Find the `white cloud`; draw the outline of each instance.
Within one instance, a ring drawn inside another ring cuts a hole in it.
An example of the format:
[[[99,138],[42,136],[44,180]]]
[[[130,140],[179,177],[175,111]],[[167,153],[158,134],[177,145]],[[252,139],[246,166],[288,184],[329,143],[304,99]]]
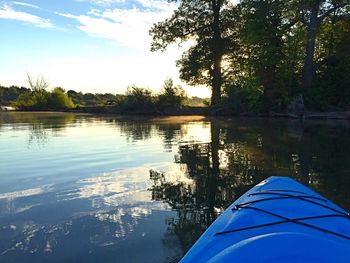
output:
[[[135,4],[137,3],[143,7],[145,8],[149,8],[161,10],[167,9],[169,6],[170,5],[168,1],[164,0],[132,0],[134,1],[130,1]],[[109,6],[117,4],[125,3],[128,1],[126,0],[77,0],[75,1],[82,2],[90,2],[90,3],[99,5],[104,6]]]
[[[40,7],[36,5],[30,4],[23,2],[18,2],[14,1],[13,4],[23,6],[29,7],[37,9],[40,9]]]
[[[10,6],[6,5],[2,5],[4,6],[0,6],[0,19],[7,19],[20,21],[28,23],[33,25],[37,27],[45,28],[49,28],[54,26],[53,25],[50,21],[50,20],[39,17],[25,12],[17,11],[13,9]]]
[[[157,1],[152,2],[145,0],[141,0],[145,6],[153,7],[150,9],[141,10],[137,8],[127,9],[118,9],[120,8],[102,10],[92,9],[85,15],[59,14],[60,15],[69,18],[74,19],[79,22],[78,29],[92,36],[97,37],[114,40],[117,44],[129,47],[144,49],[150,49],[150,37],[148,31],[153,24],[170,16],[175,8],[175,4],[163,3],[160,5]],[[157,10],[152,8],[157,6]]]
[[[93,52],[90,50],[86,53],[82,51],[84,55],[69,56],[50,54],[34,60],[23,57],[12,59],[11,63],[5,67],[0,67],[2,85],[26,85],[25,77],[27,72],[33,75],[41,74],[54,86],[61,86],[66,89],[74,89],[86,92],[123,92],[128,85],[134,84],[155,89],[160,89],[166,77],[172,77],[177,84],[181,84],[175,62],[180,57],[183,50],[174,45],[170,47],[165,53],[153,53],[149,52],[151,39],[148,33],[151,26],[155,23],[163,20],[170,16],[176,8],[176,4],[158,0],[134,0],[140,3],[129,10],[110,6],[102,6],[103,2],[120,3],[125,0],[84,0],[98,2],[102,5],[85,13],[75,14],[73,10],[69,13],[55,13],[76,21],[76,27],[87,34],[99,38],[108,39],[119,45],[127,48],[113,54],[106,54],[103,44],[92,44]],[[27,13],[15,11],[11,6],[4,6],[0,6],[0,18],[22,21],[41,27],[49,27],[53,26],[50,21]],[[206,88],[188,88],[189,95],[206,96],[208,92]],[[13,83],[14,79],[20,82]],[[118,51],[119,47],[114,47]],[[91,52],[95,56],[90,56]]]
[[[137,2],[141,4],[144,8],[149,8],[157,10],[161,10],[165,11],[169,9],[169,6],[171,6],[172,11],[176,6],[176,4],[174,3],[169,4],[169,2],[161,0],[137,0]]]
[[[124,3],[128,0],[75,0],[78,2],[87,2],[97,5],[106,6],[110,6],[114,4],[117,4]]]

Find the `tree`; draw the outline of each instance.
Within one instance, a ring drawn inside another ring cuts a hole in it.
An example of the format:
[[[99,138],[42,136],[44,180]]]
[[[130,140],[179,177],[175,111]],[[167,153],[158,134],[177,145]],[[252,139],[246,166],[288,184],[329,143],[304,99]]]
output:
[[[26,88],[22,87],[12,86],[8,87],[4,87],[0,85],[0,104],[6,105],[10,105],[18,99],[20,95],[25,94],[23,93],[28,93],[30,90]]]
[[[308,103],[313,109],[330,110],[343,109],[348,110],[350,106],[350,29],[350,17],[345,17],[331,16],[325,20],[319,31],[317,49],[315,63],[316,74],[313,83],[312,88],[306,90],[306,98]]]
[[[249,52],[248,58],[248,62],[250,73],[247,74],[250,82],[255,83],[258,90],[260,86],[264,108],[272,109],[277,107],[277,109],[281,107],[283,97],[282,95],[284,88],[281,79],[282,72],[281,68],[285,57],[283,48],[284,44],[283,38],[285,34],[284,19],[283,14],[285,3],[284,1],[276,0],[255,1],[253,0],[243,0],[240,5],[240,8],[244,26],[241,32],[242,43]]]
[[[77,92],[73,90],[69,90],[68,89],[67,94],[72,100],[74,104],[78,106],[85,105],[84,96],[82,92]]]
[[[34,79],[27,74],[27,78],[28,86],[29,84],[31,90],[31,94],[33,97],[34,105],[35,109],[41,110],[46,108],[47,105],[48,93],[47,89],[49,88],[49,83],[45,80],[43,76],[38,76],[35,81]]]
[[[297,0],[300,9],[296,11],[301,14],[300,19],[306,27],[307,33],[305,56],[305,59],[302,72],[302,79],[303,87],[306,88],[310,86],[313,82],[316,69],[314,60],[315,56],[316,41],[319,30],[324,21],[332,15],[340,16],[344,16],[349,14],[347,9],[350,5],[350,0],[310,0],[306,1],[302,0]]]
[[[27,81],[29,85],[31,90],[34,92],[43,92],[47,90],[49,86],[49,83],[45,80],[43,76],[37,77],[35,81],[34,81],[32,77],[27,74]]]
[[[182,107],[186,99],[187,98],[186,93],[182,87],[180,86],[175,86],[172,79],[170,78],[169,78],[164,81],[162,92],[158,95],[157,100],[157,104],[161,107]]]
[[[137,87],[136,85],[131,85],[133,86],[128,87],[126,92],[124,96],[118,96],[116,104],[117,109],[122,112],[125,112],[135,114],[135,113],[142,114],[149,113],[155,111],[155,106],[154,99],[155,99],[152,93],[152,91],[146,88]]]
[[[16,107],[23,109],[30,108],[35,106],[36,102],[31,92],[28,91],[21,94],[17,99],[15,103]]]
[[[62,109],[73,108],[74,104],[70,98],[65,92],[65,90],[59,87],[55,88],[51,92],[47,90],[49,86],[48,82],[42,77],[38,77],[35,81],[28,75],[28,83],[31,89],[30,91],[26,91],[26,89],[22,89],[24,92],[18,98],[16,102],[17,107],[22,109],[39,110],[60,110]]]
[[[225,28],[223,15],[225,10],[230,6],[230,1],[226,0],[182,0],[172,16],[164,21],[156,24],[151,28],[150,33],[153,39],[151,50],[154,51],[160,50],[164,51],[170,44],[178,42],[181,43],[190,40],[194,42],[193,46],[183,53],[182,58],[176,62],[180,69],[180,78],[191,85],[204,85],[211,86],[212,92],[211,102],[213,106],[219,103],[221,98],[221,91],[223,83],[222,61],[227,46],[224,35]]]
[[[153,104],[152,91],[146,88],[143,88],[133,85],[129,87],[128,86],[126,93],[126,97],[129,104],[134,107],[140,106],[141,107],[146,107],[146,108]]]
[[[47,101],[47,108],[52,109],[63,109],[72,108],[74,107],[74,103],[73,102],[64,91],[62,88],[58,87],[54,89],[50,94]]]

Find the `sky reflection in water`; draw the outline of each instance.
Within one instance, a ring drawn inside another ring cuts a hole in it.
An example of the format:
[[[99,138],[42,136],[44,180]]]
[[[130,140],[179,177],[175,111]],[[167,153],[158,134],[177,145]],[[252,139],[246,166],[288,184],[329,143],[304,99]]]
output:
[[[138,119],[88,116],[67,114],[0,113],[0,262],[124,262],[176,262],[223,209],[252,186],[270,175],[280,175],[291,176],[329,197],[346,209],[350,208],[350,164],[345,160],[350,153],[349,128],[347,123],[320,123],[314,122],[251,120],[187,118]]]

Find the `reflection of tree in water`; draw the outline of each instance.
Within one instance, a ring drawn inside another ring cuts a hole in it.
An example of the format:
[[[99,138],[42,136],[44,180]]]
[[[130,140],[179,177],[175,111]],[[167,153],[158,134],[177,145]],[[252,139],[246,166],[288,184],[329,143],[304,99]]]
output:
[[[34,118],[28,123],[29,137],[28,141],[29,145],[37,144],[38,145],[45,145],[49,141],[50,137],[56,137],[60,136],[67,126],[69,124],[74,122],[75,118],[74,114],[68,114],[70,115],[65,115],[48,118]]]
[[[262,122],[258,121],[252,122],[244,121],[227,123],[215,120],[211,122],[211,143],[204,143],[180,144],[178,154],[174,157],[177,163],[185,164],[187,168],[186,176],[193,180],[192,184],[181,182],[168,182],[166,174],[155,171],[150,171],[150,176],[153,181],[152,196],[154,200],[162,200],[168,203],[178,214],[177,218],[171,218],[167,223],[174,233],[179,236],[184,252],[193,244],[204,230],[212,223],[216,216],[237,198],[253,186],[271,175],[290,176],[310,186],[346,208],[350,208],[350,173],[350,165],[347,160],[350,153],[349,129],[343,126],[337,127],[294,122],[277,121],[273,122],[266,121]]]
[[[28,142],[29,146],[35,144],[35,143],[38,145],[44,145],[48,142],[49,138],[49,134],[47,129],[46,129],[42,123],[38,122],[34,122],[28,127],[29,129],[29,134]]]
[[[158,125],[159,133],[162,136],[164,145],[164,149],[167,151],[171,151],[174,143],[176,141],[178,141],[183,133],[182,128],[181,130],[182,125],[178,124],[174,124],[168,125],[170,124],[164,124],[162,125]]]
[[[55,137],[60,136],[69,123],[75,123],[77,115],[73,114],[57,113],[37,113],[25,112],[21,113],[15,112],[13,113],[6,113],[0,114],[0,132],[4,124],[12,130],[15,131],[21,131],[24,129],[28,130],[28,142],[29,146],[35,144],[39,145],[43,145],[47,143],[50,137]]]
[[[134,141],[145,140],[150,139],[154,133],[155,132],[154,125],[148,122],[138,121],[117,121],[116,124],[120,130],[122,134],[126,135],[127,140],[134,142]]]
[[[147,120],[148,121],[138,120],[134,120],[122,121],[120,120],[115,122],[119,128],[122,134],[125,134],[127,140],[132,142],[148,140],[155,137],[161,137],[163,141],[163,146],[166,151],[171,151],[174,143],[179,140],[183,132],[181,128],[183,126],[179,123],[171,124],[154,122]]]
[[[181,240],[182,248],[186,251],[200,235],[215,219],[220,212],[231,203],[237,193],[243,192],[246,188],[245,185],[250,185],[256,182],[249,177],[248,169],[250,165],[248,161],[240,162],[233,170],[229,170],[227,166],[220,165],[227,159],[233,161],[246,156],[241,153],[239,148],[235,150],[231,156],[226,156],[224,139],[220,136],[222,131],[216,123],[212,123],[211,128],[211,143],[184,144],[179,146],[179,151],[174,160],[178,163],[186,164],[187,168],[187,176],[194,181],[193,185],[180,182],[173,183],[167,181],[166,174],[155,171],[150,171],[150,176],[153,181],[152,196],[154,200],[162,200],[167,202],[172,207],[178,211],[178,218],[174,219],[169,219],[168,225]]]

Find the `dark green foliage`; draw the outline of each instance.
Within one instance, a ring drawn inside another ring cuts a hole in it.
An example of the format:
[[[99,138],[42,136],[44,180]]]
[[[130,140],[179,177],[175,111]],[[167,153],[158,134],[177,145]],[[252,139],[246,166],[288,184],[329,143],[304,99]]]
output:
[[[165,80],[163,88],[160,94],[153,94],[151,90],[145,88],[141,88],[134,85],[129,87],[125,94],[119,94],[115,95],[108,93],[102,94],[84,93],[71,90],[67,92],[63,89],[59,87],[55,88],[51,91],[47,90],[48,86],[47,82],[42,78],[33,81],[29,78],[27,79],[31,89],[13,87],[9,88],[0,87],[0,93],[2,102],[12,94],[16,93],[10,97],[15,99],[11,104],[22,110],[61,110],[76,107],[83,107],[92,108],[97,107],[114,109],[123,113],[131,113],[146,114],[157,113],[164,110],[176,110],[182,108],[189,100],[184,90],[179,86],[175,86],[172,79]],[[195,103],[204,104],[202,100],[198,98]],[[4,101],[9,103],[12,101]]]
[[[182,58],[177,62],[181,79],[192,85],[207,85],[213,89],[212,103],[219,107],[225,104],[241,111],[283,111],[290,108],[296,98],[304,98],[305,105],[300,105],[300,111],[305,106],[307,110],[348,110],[350,103],[349,67],[350,45],[350,0],[312,0],[308,1],[294,0],[242,0],[235,6],[226,1],[185,0],[180,2],[178,8],[170,18],[153,26],[150,32],[153,38],[152,50],[163,50],[170,44],[191,40],[193,45],[183,53]],[[214,97],[221,94],[221,86],[223,90],[223,101]]]
[[[185,92],[183,88],[179,86],[175,86],[172,79],[168,78],[170,79],[165,80],[164,83],[162,92],[157,96],[157,106],[161,108],[179,108],[183,106],[186,101],[187,97]]]
[[[128,88],[125,95],[118,95],[116,105],[116,109],[123,113],[148,114],[153,113],[157,113],[161,112],[165,110],[176,110],[181,108],[185,105],[188,100],[188,98],[184,90],[179,86],[175,86],[172,79],[166,79],[164,83],[161,93],[157,94],[153,94],[150,89],[142,88],[138,87],[134,85]]]
[[[306,110],[347,110],[349,103],[349,74],[350,34],[349,11],[350,1],[330,1],[324,0],[300,1],[296,0],[286,1],[268,0],[262,1],[244,0],[238,6],[241,14],[240,19],[245,26],[240,31],[243,47],[248,46],[249,53],[247,63],[250,67],[246,75],[251,76],[240,83],[242,88],[247,87],[246,81],[253,78],[257,80],[255,88],[249,90],[253,91],[263,88],[263,97],[260,106],[260,110],[285,110],[288,103],[300,93],[304,95]]]
[[[32,89],[29,91],[27,91],[21,94],[16,101],[15,104],[19,109],[34,110],[60,110],[64,109],[73,108],[74,104],[62,88],[58,87],[52,90],[51,92],[47,90],[50,85],[45,81],[43,77],[39,78],[39,76],[34,82],[29,75],[28,78],[28,83]]]
[[[33,107],[36,103],[35,99],[31,92],[29,91],[21,94],[18,98],[15,103],[16,106],[21,109]]]
[[[60,88],[55,88],[51,93],[50,91],[47,101],[47,107],[50,109],[61,109],[72,108],[74,107],[74,103],[72,101],[67,95],[64,90],[63,90]]]
[[[85,105],[84,96],[82,92],[77,92],[73,90],[69,90],[68,89],[67,94],[72,100],[74,104],[78,106],[82,106]]]
[[[15,104],[19,109],[30,110],[60,110],[64,109],[73,108],[74,104],[70,98],[59,88],[55,88],[52,92],[46,91],[41,91],[43,92],[34,91],[22,93],[17,100]]]
[[[154,100],[152,96],[152,91],[146,88],[141,88],[134,85],[127,89],[125,96],[127,104],[131,106],[132,107],[146,107],[144,108],[152,107]]]
[[[12,87],[4,87],[0,85],[0,105],[10,105],[14,103],[18,98],[21,94],[25,93],[30,91],[31,90],[24,87],[10,86]]]
[[[112,105],[116,104],[118,100],[117,95],[116,95],[109,93],[102,94],[100,93],[95,94],[91,93],[87,93],[77,92],[73,90],[69,90],[67,93],[69,97],[73,100],[74,104],[78,106],[105,106]]]
[[[133,86],[128,87],[126,92],[124,96],[119,97],[119,98],[116,105],[117,109],[121,110],[123,112],[128,112],[132,113],[133,112],[138,113],[147,112],[151,112],[155,110],[155,99],[152,93],[149,89],[137,87],[138,86],[133,85]]]
[[[230,20],[225,19],[226,10],[230,7],[230,2],[226,0],[184,0],[179,3],[178,8],[171,17],[162,22],[157,23],[151,28],[150,33],[153,39],[151,47],[151,51],[164,50],[171,44],[184,42],[188,40],[193,40],[193,46],[184,52],[181,59],[176,62],[180,70],[180,78],[191,85],[206,85],[212,88],[212,93],[211,101],[212,105],[219,104],[221,97],[221,90],[224,79],[224,73],[222,67],[222,61],[224,56],[227,52],[229,46],[229,42],[225,35],[230,28],[224,23]]]
[[[333,110],[349,110],[350,104],[350,17],[343,18],[335,17],[331,17],[325,21],[320,30],[319,42],[317,51],[318,61],[316,65],[316,77],[312,85],[305,93],[305,98],[307,103],[311,109],[319,109],[328,111]]]

